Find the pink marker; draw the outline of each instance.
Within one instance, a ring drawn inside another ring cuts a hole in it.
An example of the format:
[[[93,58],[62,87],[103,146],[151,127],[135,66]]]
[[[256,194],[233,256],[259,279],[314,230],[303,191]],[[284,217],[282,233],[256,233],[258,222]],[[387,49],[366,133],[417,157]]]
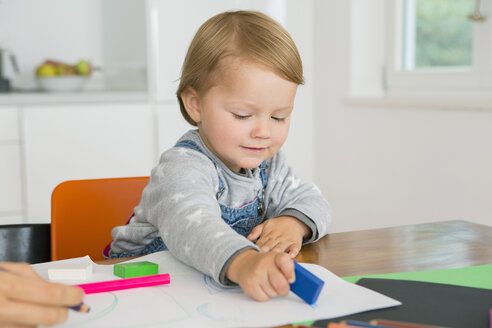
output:
[[[139,277],[122,279],[107,281],[76,285],[83,289],[86,294],[90,294],[106,292],[128,289],[168,284],[170,283],[170,274],[158,274],[154,275]]]

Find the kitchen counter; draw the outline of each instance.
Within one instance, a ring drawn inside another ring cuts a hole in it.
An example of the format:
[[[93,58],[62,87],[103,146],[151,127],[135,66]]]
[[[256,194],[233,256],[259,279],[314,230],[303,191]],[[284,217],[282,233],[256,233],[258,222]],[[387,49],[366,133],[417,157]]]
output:
[[[0,106],[5,105],[35,105],[58,104],[98,103],[141,102],[147,102],[150,98],[148,93],[144,91],[86,91],[88,92],[64,93],[31,92],[18,92],[0,93]]]

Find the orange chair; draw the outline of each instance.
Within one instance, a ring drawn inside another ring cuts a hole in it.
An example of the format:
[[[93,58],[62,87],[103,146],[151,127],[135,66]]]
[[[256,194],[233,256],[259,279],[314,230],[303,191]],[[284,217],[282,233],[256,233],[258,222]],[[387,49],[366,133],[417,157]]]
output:
[[[135,206],[139,203],[143,189],[148,183],[150,177],[132,177],[130,178],[119,178],[66,181],[58,185],[52,193],[51,214],[51,260],[58,260],[89,255],[95,261],[104,259],[102,252],[106,245],[112,240],[111,231],[113,227],[125,224],[131,215]]]

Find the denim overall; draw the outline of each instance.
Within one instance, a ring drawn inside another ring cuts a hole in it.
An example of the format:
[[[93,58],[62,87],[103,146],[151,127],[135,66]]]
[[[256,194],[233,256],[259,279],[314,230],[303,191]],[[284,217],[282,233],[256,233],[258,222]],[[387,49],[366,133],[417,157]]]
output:
[[[263,221],[265,212],[264,201],[264,192],[267,184],[266,161],[265,161],[260,164],[260,177],[262,184],[262,188],[257,196],[250,202],[243,205],[239,208],[231,208],[219,203],[222,219],[238,233],[244,236],[248,236],[252,229]],[[115,258],[144,255],[168,249],[161,237],[157,237],[142,250],[135,254],[125,252],[111,255],[112,258]],[[188,140],[182,140],[175,145],[175,147],[182,147],[198,151],[203,153],[194,141]],[[224,183],[219,175],[219,187],[216,195],[217,201],[225,190]],[[127,223],[128,224],[131,218],[131,216]]]

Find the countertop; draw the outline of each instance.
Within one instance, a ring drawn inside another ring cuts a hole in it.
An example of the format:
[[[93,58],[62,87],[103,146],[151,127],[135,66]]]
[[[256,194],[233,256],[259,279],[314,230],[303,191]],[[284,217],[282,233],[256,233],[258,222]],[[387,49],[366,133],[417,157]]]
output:
[[[148,102],[150,98],[148,92],[142,91],[88,91],[86,92],[62,93],[32,92],[14,92],[0,93],[0,106],[44,105],[49,104],[70,104],[93,103],[135,102]]]

